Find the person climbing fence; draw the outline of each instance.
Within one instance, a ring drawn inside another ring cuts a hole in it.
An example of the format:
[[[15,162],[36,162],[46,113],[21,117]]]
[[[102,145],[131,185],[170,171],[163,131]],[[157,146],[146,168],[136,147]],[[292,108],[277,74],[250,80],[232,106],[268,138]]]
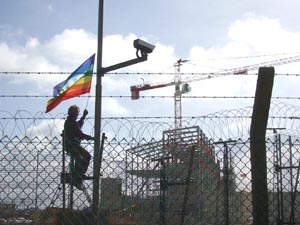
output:
[[[81,140],[94,140],[94,137],[83,133],[81,129],[88,113],[89,112],[85,109],[81,118],[77,120],[80,110],[77,105],[71,105],[68,110],[68,116],[64,124],[65,149],[67,153],[74,157],[75,161],[75,167],[73,171],[71,171],[74,179],[74,186],[78,188],[79,190],[83,190],[84,186],[83,185],[83,180],[88,179],[93,179],[85,175],[87,171],[91,158],[91,156],[89,152],[81,146]]]

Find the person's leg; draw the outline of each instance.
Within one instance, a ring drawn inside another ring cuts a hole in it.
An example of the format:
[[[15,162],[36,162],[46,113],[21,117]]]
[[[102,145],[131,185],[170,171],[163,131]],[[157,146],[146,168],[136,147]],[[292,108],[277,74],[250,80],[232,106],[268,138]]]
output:
[[[79,146],[76,146],[76,148],[74,147],[71,152],[70,150],[71,155],[74,159],[74,163],[75,164],[71,165],[71,170],[73,182],[73,185],[79,189],[80,190],[82,190],[82,173],[81,159],[80,150]]]
[[[83,176],[87,171],[91,158],[91,157],[90,153],[86,150],[84,148],[80,147],[79,149],[78,147],[78,155],[79,155],[77,160],[76,161],[77,163],[75,165],[77,173],[81,176],[81,179]]]

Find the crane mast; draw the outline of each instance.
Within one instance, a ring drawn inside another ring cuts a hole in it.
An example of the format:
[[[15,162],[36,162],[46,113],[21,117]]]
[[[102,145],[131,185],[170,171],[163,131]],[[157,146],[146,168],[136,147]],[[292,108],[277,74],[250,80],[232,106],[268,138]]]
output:
[[[174,100],[174,121],[175,129],[179,129],[182,128],[182,95],[181,82],[182,84],[181,75],[181,65],[189,60],[184,60],[180,59],[174,64],[176,70],[175,73],[174,81],[175,85]]]

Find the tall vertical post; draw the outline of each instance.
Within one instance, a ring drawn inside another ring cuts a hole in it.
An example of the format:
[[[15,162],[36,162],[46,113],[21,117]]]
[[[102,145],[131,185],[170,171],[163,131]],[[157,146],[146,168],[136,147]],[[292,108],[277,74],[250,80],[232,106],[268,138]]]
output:
[[[253,215],[253,225],[268,225],[269,223],[268,212],[269,214],[268,201],[267,174],[266,146],[265,138],[268,118],[271,100],[274,77],[274,67],[263,67],[259,68],[259,72],[258,76],[254,103],[250,131],[250,154],[252,177],[252,193]]]
[[[147,44],[148,52],[143,50],[136,46],[137,50],[138,48],[137,55],[139,51],[142,54],[136,58],[123,62],[104,68],[102,66],[102,60],[103,38],[103,31],[104,9],[104,0],[99,0],[98,23],[98,37],[97,60],[97,76],[96,85],[95,108],[95,130],[94,153],[94,168],[93,172],[94,178],[93,188],[92,211],[93,209],[94,218],[93,225],[100,225],[99,210],[100,176],[101,163],[103,150],[103,142],[105,138],[105,134],[103,134],[102,139],[102,145],[100,148],[101,119],[102,103],[102,78],[105,73],[128,66],[138,63],[143,62],[147,60],[147,56],[150,49],[150,54],[155,46],[145,42],[143,42]]]
[[[229,197],[229,168],[228,151],[228,147],[225,141],[224,143],[224,164],[223,168],[224,180],[224,225],[229,225],[230,223],[230,217],[229,210],[230,212]]]
[[[165,159],[161,159],[161,167],[162,165],[160,172],[160,196],[159,207],[160,213],[159,211],[160,217],[160,225],[166,225],[166,219],[165,221],[166,213],[165,205],[166,203],[166,191],[167,187],[166,174],[166,166],[164,160]]]
[[[174,122],[176,131],[177,133],[177,130],[182,128],[182,100],[181,87],[180,89],[181,83],[181,73],[180,68],[182,64],[183,60],[179,59],[175,65],[177,67],[177,71],[175,72],[175,76],[174,80],[175,84],[174,101]]]
[[[74,181],[72,173],[73,174],[74,174],[75,166],[75,160],[74,156],[71,156],[70,161],[70,173],[71,175],[70,186],[69,203],[69,209],[73,210],[74,200]]]
[[[92,209],[94,217],[94,223],[92,224],[98,225],[100,224],[99,215],[99,196],[100,190],[99,192],[100,187],[99,183],[100,177],[100,159],[101,155],[100,150],[100,139],[101,127],[102,95],[102,76],[104,75],[102,69],[102,60],[103,38],[103,24],[104,0],[99,0],[98,19],[98,36],[97,59],[97,72],[96,85],[95,108],[95,130],[94,153],[94,163],[93,174],[94,176],[92,202]]]
[[[224,141],[214,142],[214,144],[222,144],[224,145],[223,164],[223,183],[224,191],[223,196],[224,194],[223,213],[224,213],[223,218],[224,216],[223,223],[225,225],[229,225],[230,223],[230,203],[229,199],[230,193],[232,188],[231,187],[232,179],[230,175],[231,175],[232,171],[231,164],[229,169],[229,152],[228,143],[236,143],[236,141],[234,140],[227,140],[229,141]]]
[[[66,185],[65,186],[66,182],[66,178],[65,163],[65,134],[63,130],[61,135],[62,137],[62,161],[63,159],[62,164],[62,186],[63,200],[62,198],[63,206],[63,211],[65,211],[65,207],[66,203],[65,205],[66,195],[66,189],[65,191]]]

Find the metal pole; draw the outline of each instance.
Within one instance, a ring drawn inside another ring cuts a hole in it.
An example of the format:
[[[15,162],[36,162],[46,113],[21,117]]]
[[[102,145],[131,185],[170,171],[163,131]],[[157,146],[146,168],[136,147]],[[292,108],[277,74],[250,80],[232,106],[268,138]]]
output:
[[[289,136],[289,145],[290,165],[291,169],[290,170],[290,182],[291,202],[291,210],[289,223],[292,224],[296,223],[295,222],[295,212],[294,214],[295,209],[294,204],[295,202],[293,190],[294,189],[293,180],[293,172],[292,168],[293,164],[293,156],[292,143],[291,136]]]
[[[39,152],[37,149],[37,156],[36,154],[37,159],[35,160],[37,160],[36,173],[36,188],[35,193],[36,191],[35,195],[36,193],[35,200],[35,208],[38,209],[38,184],[39,168]]]
[[[103,17],[104,0],[99,0],[98,23],[98,38],[97,61],[97,74],[96,85],[95,108],[95,130],[94,153],[94,164],[93,173],[94,177],[93,188],[92,209],[94,217],[94,225],[100,225],[99,216],[99,195],[100,165],[100,159],[101,155],[100,150],[100,145],[101,123],[101,116],[102,106],[101,108],[102,100],[102,76],[104,75],[102,71],[102,60],[103,38]]]
[[[282,192],[280,183],[281,179],[280,177],[281,163],[279,158],[279,154],[278,141],[278,137],[275,129],[274,128],[275,140],[275,158],[276,156],[275,167],[276,176],[277,186],[277,224],[280,224],[282,220],[281,213],[281,207],[282,209],[281,200],[281,196]]]
[[[71,155],[70,160],[70,172],[71,176],[70,183],[70,192],[69,196],[70,194],[69,201],[69,209],[73,210],[74,200],[74,176],[73,176],[75,169],[75,159],[73,155]]]
[[[62,176],[63,180],[62,178],[63,198],[63,210],[65,210],[65,209],[66,203],[65,205],[66,199],[66,189],[65,191],[66,186],[65,181],[66,181],[66,177],[65,162],[65,134],[63,130],[61,135],[62,137],[62,174],[63,172]]]
[[[229,174],[228,157],[228,147],[226,143],[224,141],[224,166],[223,170],[224,174],[224,207],[225,219],[224,223],[225,225],[229,225]]]
[[[100,184],[99,186],[100,178],[100,171],[101,167],[102,153],[100,145],[101,123],[102,99],[102,78],[105,73],[128,66],[148,60],[147,59],[147,52],[144,52],[140,49],[142,56],[137,56],[137,58],[123,62],[117,64],[106,68],[102,68],[102,60],[103,38],[103,29],[104,7],[104,0],[99,0],[98,23],[98,38],[97,61],[97,76],[96,85],[95,108],[95,130],[94,153],[94,165],[93,176],[94,174],[93,192],[92,209],[94,216],[94,225],[100,225],[99,216],[99,202]],[[150,50],[152,51],[154,47]],[[105,138],[105,135],[102,136]]]
[[[224,157],[223,166],[223,176],[224,196],[224,201],[223,205],[224,207],[223,211],[224,215],[224,220],[223,224],[225,225],[229,225],[230,223],[230,210],[229,197],[232,187],[230,190],[230,182],[232,182],[232,181],[229,175],[232,173],[232,168],[229,168],[229,159],[228,155],[229,155],[228,143],[236,143],[236,141],[234,140],[227,140],[229,141],[224,141],[214,142],[214,144],[223,144],[224,148],[224,152],[223,157]]]
[[[279,168],[279,181],[280,181],[278,185],[280,189],[280,218],[281,220],[279,221],[283,222],[284,220],[284,202],[283,193],[284,195],[283,188],[283,181],[282,160],[281,142],[281,138],[280,134],[277,134],[276,137],[277,141],[276,142],[276,146],[278,154],[279,161],[278,166],[279,164],[278,170]]]
[[[159,204],[160,214],[160,223],[161,225],[165,225],[166,223],[165,219],[166,215],[165,216],[166,212],[165,206],[166,202],[166,192],[167,184],[165,170],[166,170],[166,166],[163,158],[161,161],[161,165],[162,167],[160,171],[160,200]]]
[[[185,220],[185,216],[187,213],[187,206],[190,190],[190,185],[192,176],[193,168],[195,153],[195,145],[193,145],[192,149],[190,151],[190,156],[188,168],[188,172],[187,177],[185,190],[183,202],[183,206],[181,216],[181,220],[180,225],[184,225]]]

